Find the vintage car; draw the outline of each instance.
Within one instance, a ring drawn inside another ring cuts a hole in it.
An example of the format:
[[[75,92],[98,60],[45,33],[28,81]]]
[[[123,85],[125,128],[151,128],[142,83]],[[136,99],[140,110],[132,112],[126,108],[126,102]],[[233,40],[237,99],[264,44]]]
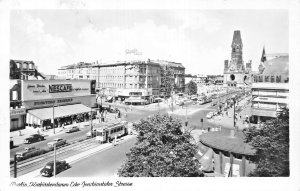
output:
[[[48,147],[53,148],[55,144],[57,146],[61,146],[65,144],[66,144],[66,140],[65,140],[61,138],[57,138],[55,139],[51,142],[47,143]]]
[[[79,130],[78,126],[73,126],[68,128],[64,131],[67,133],[71,133],[74,132],[79,131]]]
[[[40,174],[43,176],[49,177],[53,175],[54,173],[54,161],[51,161],[49,162],[45,165],[43,169],[41,169]],[[70,166],[66,161],[56,161],[56,170],[55,174],[59,174],[58,173],[63,171],[71,167]]]
[[[26,155],[28,155],[32,154],[36,152],[39,152],[40,150],[39,148],[31,147],[26,147],[25,146],[24,151],[18,152],[17,151],[16,156],[18,160],[22,159],[26,157]]]
[[[43,136],[39,134],[32,134],[34,135],[29,135],[31,136],[25,139],[24,140],[24,144],[30,144],[31,143],[45,140],[44,136]]]
[[[93,129],[92,132],[90,131],[86,133],[86,136],[89,137],[95,137],[96,135],[96,129]]]
[[[213,112],[209,112],[206,116],[206,118],[211,119],[213,116]]]

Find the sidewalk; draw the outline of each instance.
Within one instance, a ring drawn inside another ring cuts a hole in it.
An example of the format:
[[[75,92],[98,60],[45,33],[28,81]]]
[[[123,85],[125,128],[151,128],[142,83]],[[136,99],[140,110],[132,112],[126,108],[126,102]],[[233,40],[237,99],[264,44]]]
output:
[[[96,147],[83,152],[76,155],[71,156],[65,159],[62,160],[64,160],[71,165],[77,162],[97,153],[105,150],[111,148],[109,147],[113,147],[113,144],[111,143],[106,143],[104,144],[98,144],[100,145]],[[42,169],[38,169],[31,172],[18,177],[19,178],[31,178],[40,177],[40,170]],[[128,135],[120,139],[119,140],[117,144],[117,145],[120,144],[125,141],[132,139],[135,136],[133,135]]]
[[[211,119],[208,119],[208,123],[209,122],[218,126],[220,126],[224,127],[228,129],[234,129],[234,125],[233,118],[234,120],[233,113],[233,107],[227,110],[228,114],[227,116],[225,111],[223,111],[223,116],[221,115],[215,116]],[[241,130],[248,127],[246,123],[244,124],[243,125],[243,121],[246,117],[246,115],[249,116],[251,109],[250,105],[247,105],[247,98],[248,100],[247,96],[246,98],[240,101],[236,106],[239,106],[243,108],[241,112],[239,113],[235,113],[237,114],[237,118],[236,125],[237,126],[239,130]]]
[[[10,132],[10,140],[13,140],[14,144],[14,145],[18,145],[23,144],[24,139],[28,137],[33,134],[37,134],[38,130],[40,133],[40,134],[46,137],[50,137],[55,135],[59,135],[65,133],[64,130],[71,126],[76,125],[74,124],[72,125],[68,125],[64,127],[64,129],[61,127],[55,128],[55,133],[54,135],[53,129],[50,129],[43,131],[42,132],[40,128],[33,129],[35,128],[30,127],[26,127],[25,129],[20,130],[21,132],[21,136],[19,135],[19,131],[16,131]],[[80,127],[78,128],[85,128],[85,126],[90,124],[90,122],[88,120],[87,122],[78,123],[76,124]],[[99,121],[99,119],[94,119],[92,123],[98,123]]]

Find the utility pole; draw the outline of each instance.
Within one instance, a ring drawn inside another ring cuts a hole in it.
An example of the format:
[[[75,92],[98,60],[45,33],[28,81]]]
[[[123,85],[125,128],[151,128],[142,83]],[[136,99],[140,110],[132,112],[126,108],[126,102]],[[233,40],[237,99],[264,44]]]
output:
[[[92,132],[92,119],[93,121],[92,116],[92,108],[91,106],[90,117],[90,124],[91,134]]]
[[[54,113],[54,103],[53,105],[53,132],[55,135],[55,125],[54,120],[55,122]]]
[[[54,177],[56,177],[56,142],[54,145],[54,165],[53,163],[54,167],[53,165],[54,171]]]
[[[14,178],[18,177],[17,176],[17,156],[15,153],[14,158]]]

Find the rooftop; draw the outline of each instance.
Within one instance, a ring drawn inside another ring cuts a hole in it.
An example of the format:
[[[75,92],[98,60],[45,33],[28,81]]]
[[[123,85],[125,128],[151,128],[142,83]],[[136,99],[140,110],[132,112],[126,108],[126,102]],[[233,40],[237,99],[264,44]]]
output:
[[[283,54],[276,57],[263,63],[264,71],[263,69],[263,74],[277,74],[279,73],[288,75],[289,73],[289,56],[287,55],[283,55]]]
[[[248,144],[244,142],[244,134],[241,132],[239,132],[233,137],[230,136],[230,131],[216,131],[214,132],[209,132],[201,135],[200,138],[200,142],[205,145],[212,148],[233,153],[245,155],[253,155],[255,154],[255,150],[251,148]]]

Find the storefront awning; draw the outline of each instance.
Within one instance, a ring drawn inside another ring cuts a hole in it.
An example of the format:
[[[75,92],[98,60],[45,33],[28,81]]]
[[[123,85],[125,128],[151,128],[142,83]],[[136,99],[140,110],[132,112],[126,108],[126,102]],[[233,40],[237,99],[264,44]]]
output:
[[[139,103],[148,102],[144,99],[127,99],[126,98],[125,103]]]
[[[82,113],[90,112],[91,110],[91,108],[81,104],[76,104],[72,105],[60,106],[54,107],[54,118],[58,118],[68,116],[77,114]],[[45,108],[39,109],[29,110],[27,114],[27,123],[28,123],[32,124],[41,120],[52,119],[53,117],[53,107],[49,107],[51,108]]]

